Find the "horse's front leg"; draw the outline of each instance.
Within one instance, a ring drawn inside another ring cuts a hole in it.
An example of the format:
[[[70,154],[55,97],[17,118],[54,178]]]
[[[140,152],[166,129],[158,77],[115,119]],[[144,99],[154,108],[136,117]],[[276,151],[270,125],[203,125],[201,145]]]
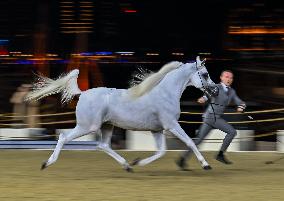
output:
[[[152,132],[154,138],[156,143],[156,145],[158,149],[155,154],[147,158],[140,160],[139,158],[134,160],[131,165],[135,165],[144,166],[160,158],[165,154],[166,150],[166,138],[162,131],[158,132]]]
[[[200,162],[203,168],[203,169],[207,170],[212,168],[211,167],[204,158],[202,154],[201,154],[193,141],[185,132],[181,127],[177,121],[175,121],[175,122],[171,124],[169,128],[166,130],[168,130],[182,141],[190,148],[192,149],[197,158]]]

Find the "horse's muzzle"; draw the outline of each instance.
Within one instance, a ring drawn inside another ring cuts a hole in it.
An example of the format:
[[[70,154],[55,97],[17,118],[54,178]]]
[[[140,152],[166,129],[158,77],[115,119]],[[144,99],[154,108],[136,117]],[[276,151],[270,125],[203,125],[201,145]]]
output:
[[[209,86],[204,88],[204,93],[207,95],[205,96],[211,97],[215,97],[219,95],[219,88],[216,86]]]

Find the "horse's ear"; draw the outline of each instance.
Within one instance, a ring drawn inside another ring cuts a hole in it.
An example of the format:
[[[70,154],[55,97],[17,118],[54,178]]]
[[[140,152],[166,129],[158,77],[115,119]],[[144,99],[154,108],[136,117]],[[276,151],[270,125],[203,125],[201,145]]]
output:
[[[201,65],[203,66],[205,64],[206,60],[206,57],[203,61],[202,59]]]
[[[198,55],[196,58],[196,62],[198,63],[202,62],[200,60],[200,57]]]
[[[204,61],[201,61],[199,56],[197,56],[196,59],[197,68],[202,68],[203,67],[202,62]]]

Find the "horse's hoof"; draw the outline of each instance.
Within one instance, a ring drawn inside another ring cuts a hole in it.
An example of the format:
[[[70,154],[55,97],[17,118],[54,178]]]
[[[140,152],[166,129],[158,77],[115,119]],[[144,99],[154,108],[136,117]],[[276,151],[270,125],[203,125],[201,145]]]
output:
[[[266,161],[265,164],[273,164],[273,161]]]
[[[43,169],[47,168],[47,162],[43,162],[41,166],[41,170],[45,170]]]
[[[132,173],[133,173],[133,168],[132,168],[128,166],[124,168],[127,172]]]
[[[211,170],[213,168],[209,165],[207,165],[202,168],[205,170]]]
[[[130,164],[132,166],[138,165],[138,163],[139,163],[141,159],[139,158],[137,158],[133,160]]]

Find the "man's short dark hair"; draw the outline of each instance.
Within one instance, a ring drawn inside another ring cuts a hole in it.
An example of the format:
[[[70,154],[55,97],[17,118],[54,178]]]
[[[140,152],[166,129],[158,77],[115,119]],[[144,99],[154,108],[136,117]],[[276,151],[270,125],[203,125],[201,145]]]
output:
[[[223,70],[221,73],[221,75],[226,72],[228,72],[232,74],[235,74],[230,70]]]

